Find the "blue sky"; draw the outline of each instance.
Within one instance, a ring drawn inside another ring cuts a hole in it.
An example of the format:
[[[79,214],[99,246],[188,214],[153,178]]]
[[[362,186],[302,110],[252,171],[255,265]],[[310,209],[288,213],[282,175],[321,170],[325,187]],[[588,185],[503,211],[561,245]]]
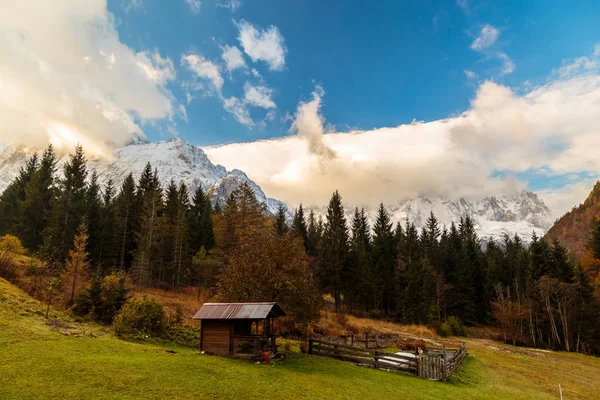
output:
[[[221,46],[227,45],[241,47],[237,38],[239,30],[235,23],[244,20],[261,29],[277,26],[287,49],[283,71],[270,71],[266,62],[254,62],[244,53],[246,63],[260,72],[267,87],[273,89],[272,99],[276,104],[277,117],[263,126],[245,127],[225,110],[216,97],[199,94],[186,108],[189,121],[177,121],[178,135],[199,145],[206,145],[262,139],[288,135],[289,121],[282,120],[286,113],[293,114],[298,101],[309,97],[316,83],[323,86],[325,93],[322,112],[337,130],[362,129],[399,125],[415,119],[429,121],[443,118],[467,109],[476,91],[478,80],[490,79],[518,89],[526,81],[534,85],[545,81],[562,60],[588,53],[598,40],[597,28],[600,2],[584,1],[566,7],[560,1],[515,1],[509,2],[469,1],[458,2],[448,1],[405,2],[397,1],[319,1],[307,0],[299,2],[259,0],[245,1],[235,10],[218,6],[223,0],[202,0],[199,13],[193,13],[185,1],[144,0],[137,2],[110,0],[107,9],[115,14],[120,40],[137,51],[156,49],[174,61],[179,81],[193,77],[178,61],[182,54],[192,51],[221,66]],[[495,27],[500,35],[489,51],[505,53],[517,65],[513,73],[501,75],[502,59],[474,50],[470,47],[485,25]],[[243,83],[258,81],[236,69],[230,77],[224,72],[223,92],[225,96],[243,97]],[[143,130],[153,141],[165,137],[164,127],[146,126]],[[168,85],[175,96],[183,102],[186,94],[175,81]],[[264,110],[252,108],[252,120],[259,121],[267,114]],[[477,73],[477,79],[468,79],[465,70]]]
[[[334,189],[340,189],[349,204],[390,204],[419,195],[451,197],[503,194],[526,188],[539,192],[557,215],[584,200],[600,173],[600,21],[600,2],[450,0],[410,2],[395,1],[141,0],[27,0],[9,0],[0,14],[0,121],[0,147],[18,143],[40,148],[50,142],[60,151],[69,151],[79,142],[89,154],[110,157],[113,149],[127,144],[135,133],[154,141],[180,137],[204,148],[212,162],[245,171],[269,196],[294,203],[325,204]]]

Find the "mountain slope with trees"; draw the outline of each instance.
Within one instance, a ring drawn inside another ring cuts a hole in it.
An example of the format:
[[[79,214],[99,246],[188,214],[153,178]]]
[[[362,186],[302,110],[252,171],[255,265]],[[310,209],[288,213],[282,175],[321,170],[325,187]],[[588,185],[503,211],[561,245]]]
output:
[[[546,236],[549,240],[558,239],[563,246],[567,247],[575,258],[580,259],[585,257],[589,263],[590,255],[587,251],[587,243],[590,237],[594,221],[600,218],[600,181],[598,181],[586,199],[583,203],[575,207],[557,220],[547,233]]]

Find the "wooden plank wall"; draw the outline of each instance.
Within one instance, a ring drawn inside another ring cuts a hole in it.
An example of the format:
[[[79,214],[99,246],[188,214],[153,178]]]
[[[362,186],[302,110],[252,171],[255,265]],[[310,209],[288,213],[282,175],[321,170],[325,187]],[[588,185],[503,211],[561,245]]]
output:
[[[230,324],[228,321],[208,320],[203,320],[201,324],[201,350],[207,352],[219,355],[230,355]]]

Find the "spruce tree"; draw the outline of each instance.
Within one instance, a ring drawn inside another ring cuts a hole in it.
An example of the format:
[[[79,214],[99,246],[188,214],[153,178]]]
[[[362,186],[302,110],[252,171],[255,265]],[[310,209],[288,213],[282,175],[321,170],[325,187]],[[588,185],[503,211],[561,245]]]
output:
[[[592,253],[596,259],[600,259],[600,218],[596,218],[592,223],[590,238],[586,247],[593,252]]]
[[[307,227],[302,204],[301,203],[294,213],[294,217],[292,230],[294,237],[300,237],[302,240],[306,250],[308,249],[308,227]]]
[[[308,221],[308,245],[307,254],[312,257],[316,257],[319,253],[321,245],[322,235],[322,229],[320,229],[320,224],[314,213],[312,209],[309,214]]]
[[[20,218],[17,224],[17,229],[24,245],[29,249],[33,251],[37,251],[43,243],[43,232],[47,229],[50,218],[51,209],[56,191],[54,175],[56,171],[57,158],[52,145],[49,145],[43,154],[39,167],[32,176],[25,188],[25,196],[19,207],[19,211],[21,215],[27,216],[27,218]]]
[[[283,237],[288,233],[289,229],[286,220],[286,207],[280,202],[273,224],[274,233],[279,237]]]
[[[63,177],[59,180],[58,193],[50,214],[50,222],[44,233],[44,248],[42,252],[46,258],[61,263],[65,260],[71,247],[79,226],[86,211],[86,180],[88,172],[83,148],[78,145],[73,153],[63,167]]]
[[[371,256],[373,262],[375,286],[377,292],[381,297],[381,307],[385,314],[388,314],[395,309],[396,301],[395,297],[396,292],[395,283],[396,278],[397,246],[394,237],[393,226],[388,213],[382,202],[379,207],[378,212],[373,228],[373,246]]]
[[[554,238],[550,250],[550,267],[549,274],[550,276],[558,279],[563,282],[569,283],[573,282],[574,276],[574,268],[568,257],[567,249],[561,245],[557,238]]]
[[[206,198],[204,204],[204,208],[201,219],[200,224],[200,229],[202,232],[203,241],[202,242],[202,247],[204,247],[206,251],[209,251],[215,247],[215,240],[213,222],[213,209],[211,204],[210,199]]]
[[[190,207],[190,218],[189,222],[190,242],[190,248],[191,254],[196,254],[203,246],[206,252],[214,247],[214,235],[212,221],[212,207],[209,199],[205,194],[201,186],[199,185],[194,193]]]
[[[372,246],[371,239],[370,230],[364,208],[359,211],[356,207],[352,220],[350,243],[349,247],[348,276],[343,279],[346,284],[344,291],[348,304],[353,307],[360,306],[366,311],[374,307],[373,290],[373,275],[371,259],[370,255]]]
[[[86,206],[86,213],[85,215],[87,223],[88,243],[89,258],[92,265],[97,266],[99,263],[100,258],[102,229],[101,212],[102,203],[100,186],[98,183],[98,177],[96,171],[94,170],[91,175],[90,181],[88,185],[85,198]]]
[[[175,241],[177,278],[176,283],[179,287],[182,283],[183,274],[189,261],[189,234],[187,220],[189,216],[189,192],[184,182],[181,182],[178,191],[178,199],[175,232]]]
[[[27,245],[24,240],[24,236],[18,226],[23,219],[23,215],[21,215],[21,208],[26,196],[26,188],[35,174],[38,168],[39,160],[36,152],[28,158],[24,167],[21,167],[17,176],[6,188],[0,197],[0,236],[9,233],[17,234],[27,247]]]
[[[111,268],[116,267],[119,252],[117,246],[117,239],[119,235],[117,227],[117,223],[115,197],[115,190],[113,182],[110,178],[104,188],[100,211],[100,228],[99,251],[97,263],[103,273]]]
[[[327,220],[324,227],[322,251],[321,264],[321,281],[324,289],[333,295],[335,303],[335,309],[338,314],[341,310],[341,305],[343,286],[343,277],[346,273],[349,248],[348,244],[349,238],[341,197],[337,189],[333,194],[328,206],[327,215]]]
[[[162,194],[159,181],[157,175],[153,173],[150,164],[148,163],[141,176],[136,193],[136,199],[139,209],[139,223],[135,234],[137,245],[133,259],[133,265],[132,270],[136,281],[139,286],[147,286],[151,284],[152,275],[153,257],[157,249],[156,236],[155,232],[157,228],[159,215],[162,208]]]
[[[117,267],[123,270],[127,270],[131,267],[132,255],[135,248],[135,233],[137,228],[136,204],[136,185],[132,174],[130,173],[123,181],[120,192],[115,200],[116,240],[116,244],[115,248],[117,252]]]

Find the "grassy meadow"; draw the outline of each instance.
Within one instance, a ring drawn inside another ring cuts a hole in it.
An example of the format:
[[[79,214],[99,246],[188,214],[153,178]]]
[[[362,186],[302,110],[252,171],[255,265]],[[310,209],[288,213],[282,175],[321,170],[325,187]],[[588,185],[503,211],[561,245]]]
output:
[[[403,374],[374,370],[331,359],[301,354],[294,342],[290,342],[286,360],[272,365],[256,365],[243,361],[204,355],[193,349],[154,343],[125,341],[114,337],[109,328],[72,322],[68,316],[56,311],[51,312],[49,321],[44,318],[45,307],[8,282],[0,279],[0,399],[160,399],[164,398],[193,399],[279,398],[292,399],[378,399],[391,398],[416,399],[559,399],[558,383],[562,385],[565,399],[596,399],[600,390],[600,359],[576,354],[539,351],[508,346],[486,340],[467,340],[469,356],[448,383],[424,380]]]

